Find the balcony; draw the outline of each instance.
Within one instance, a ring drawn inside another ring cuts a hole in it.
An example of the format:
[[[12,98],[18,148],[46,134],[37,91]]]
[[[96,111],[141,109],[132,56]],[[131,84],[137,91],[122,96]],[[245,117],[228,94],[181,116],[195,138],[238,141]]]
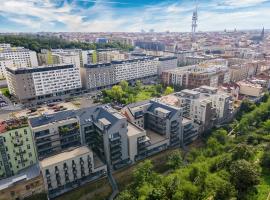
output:
[[[12,145],[14,145],[14,147],[18,147],[23,146],[24,142],[21,140],[22,141],[18,141]]]
[[[121,139],[121,135],[118,135],[112,138],[110,138],[110,140],[111,142],[116,141]]]
[[[121,153],[121,146],[117,146],[115,147],[110,149],[110,150],[112,154],[116,153],[120,151]]]
[[[112,160],[116,160],[121,158],[122,154],[121,152],[117,152],[115,153],[111,153],[111,158]]]

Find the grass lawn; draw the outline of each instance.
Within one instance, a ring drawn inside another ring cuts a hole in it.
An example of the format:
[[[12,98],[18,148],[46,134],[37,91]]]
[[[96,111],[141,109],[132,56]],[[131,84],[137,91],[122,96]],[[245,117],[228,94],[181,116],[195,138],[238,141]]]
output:
[[[8,88],[1,88],[0,91],[2,94],[8,98],[12,97],[11,96]]]
[[[9,92],[8,88],[1,88],[0,91],[2,94],[6,94],[4,93]]]

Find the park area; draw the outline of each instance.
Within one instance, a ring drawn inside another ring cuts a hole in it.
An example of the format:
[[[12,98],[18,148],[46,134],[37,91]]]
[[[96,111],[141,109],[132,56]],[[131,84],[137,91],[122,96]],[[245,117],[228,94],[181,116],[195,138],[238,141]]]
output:
[[[161,84],[151,85],[143,85],[140,81],[136,81],[135,85],[133,86],[129,85],[127,81],[122,81],[117,85],[113,86],[111,89],[103,90],[102,93],[103,94],[103,98],[101,99],[102,103],[110,103],[112,102],[125,105],[141,101],[148,100],[155,97],[161,97],[162,95],[166,95],[170,94],[174,92],[174,88],[168,87],[164,88]]]

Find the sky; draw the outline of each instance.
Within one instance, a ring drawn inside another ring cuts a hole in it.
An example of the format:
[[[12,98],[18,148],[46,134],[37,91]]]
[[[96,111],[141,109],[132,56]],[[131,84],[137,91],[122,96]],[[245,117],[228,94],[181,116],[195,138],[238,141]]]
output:
[[[156,32],[172,31],[171,32],[191,32],[191,22],[192,14],[196,4],[195,0],[0,0],[0,32],[39,32],[43,31],[48,32],[138,32],[142,30],[148,31],[153,28]],[[197,0],[198,8],[198,31],[205,31],[232,30],[236,27],[238,30],[251,29],[255,29],[270,28],[270,0]]]

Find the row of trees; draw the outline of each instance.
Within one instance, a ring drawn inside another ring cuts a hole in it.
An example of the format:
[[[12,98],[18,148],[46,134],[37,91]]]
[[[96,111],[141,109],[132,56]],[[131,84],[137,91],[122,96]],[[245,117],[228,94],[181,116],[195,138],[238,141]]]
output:
[[[147,86],[142,84],[141,81],[136,81],[135,85],[133,86],[129,85],[127,81],[122,81],[117,85],[113,86],[112,89],[103,90],[102,92],[103,96],[103,103],[118,102],[116,103],[126,104],[133,103],[139,101],[146,100],[155,97],[159,97],[163,94],[167,95],[173,93],[174,89],[170,87],[162,88],[164,87],[160,84],[154,85],[147,85]]]
[[[247,111],[241,111],[242,115],[236,123],[239,124],[234,136],[228,136],[228,130],[222,129],[213,130],[211,134],[206,140],[203,148],[194,148],[189,151],[183,160],[181,152],[179,150],[171,154],[168,159],[168,175],[162,175],[154,172],[152,163],[148,160],[140,164],[133,173],[133,181],[117,198],[117,200],[190,200],[211,199],[216,200],[239,199],[243,200],[248,199],[256,199],[260,192],[257,186],[260,182],[262,175],[262,169],[270,169],[270,152],[269,138],[270,132],[270,99],[267,95],[262,104],[258,105],[252,104],[252,108]],[[260,142],[254,143],[250,143],[250,137],[255,135],[261,138]]]
[[[41,49],[47,49],[68,48],[76,48],[86,50],[91,50],[107,48],[115,48],[129,51],[134,49],[131,45],[127,45],[116,42],[103,44],[97,43],[75,42],[68,41],[66,40],[55,37],[50,37],[30,35],[0,35],[0,43],[9,43],[14,46],[21,46],[37,52],[40,52]]]

